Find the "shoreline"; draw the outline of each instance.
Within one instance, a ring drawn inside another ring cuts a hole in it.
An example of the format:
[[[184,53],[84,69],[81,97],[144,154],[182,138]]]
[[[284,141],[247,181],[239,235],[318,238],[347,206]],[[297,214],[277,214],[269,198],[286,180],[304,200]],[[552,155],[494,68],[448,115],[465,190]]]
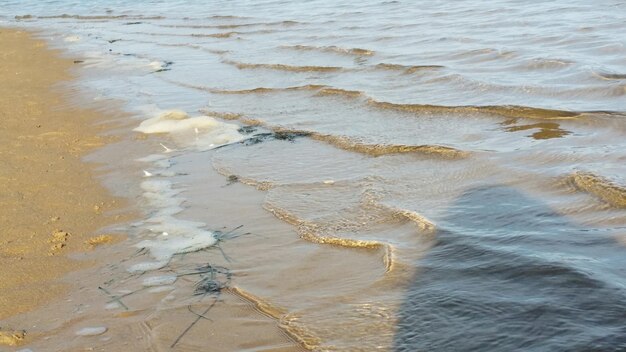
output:
[[[0,88],[0,117],[4,126],[0,135],[6,142],[0,146],[0,155],[6,171],[0,171],[0,182],[12,180],[1,197],[10,201],[0,204],[0,223],[11,230],[0,235],[0,266],[12,269],[0,271],[0,346],[57,351],[95,349],[104,351],[131,350],[151,350],[162,345],[185,349],[209,343],[217,351],[257,348],[279,351],[303,351],[308,349],[304,340],[285,325],[285,313],[271,314],[265,307],[269,305],[236,285],[225,287],[220,297],[211,304],[211,320],[219,324],[194,329],[190,334],[181,333],[189,323],[190,307],[178,304],[165,308],[172,299],[197,305],[205,303],[194,300],[193,282],[187,282],[173,292],[157,288],[149,295],[131,295],[148,287],[141,287],[132,292],[121,288],[134,288],[142,275],[128,275],[125,266],[137,253],[132,241],[133,230],[101,232],[134,221],[141,210],[136,194],[140,178],[133,180],[133,174],[142,172],[134,161],[159,146],[160,137],[150,141],[128,128],[133,122],[119,120],[118,111],[107,107],[103,110],[87,101],[72,102],[72,89],[61,86],[79,77],[69,71],[78,62],[62,56],[63,50],[49,48],[44,40],[36,39],[29,30],[0,28],[0,43],[9,53],[0,57],[0,76],[8,77]],[[102,329],[104,333],[80,335]],[[222,182],[222,176],[215,173],[216,182]],[[122,294],[125,303],[115,297]],[[235,215],[228,221],[239,221]],[[120,153],[124,153],[124,160],[119,160]]]
[[[0,321],[33,311],[58,301],[77,287],[63,279],[70,273],[103,264],[95,248],[119,242],[125,238],[124,234],[102,231],[110,226],[130,220],[133,216],[125,199],[111,195],[98,179],[97,165],[85,162],[82,158],[113,140],[110,136],[102,137],[107,127],[97,123],[103,120],[102,113],[69,104],[64,89],[57,86],[74,78],[69,71],[73,64],[72,60],[61,57],[58,51],[49,49],[44,41],[35,39],[31,33],[16,29],[1,28],[0,43],[4,51],[0,58],[0,75],[3,79],[0,88],[0,153],[0,183],[4,184],[0,192],[0,223],[3,229],[0,239],[0,266],[4,268],[0,273]],[[24,327],[3,325],[0,331],[0,344],[17,344],[24,339]],[[82,254],[86,259],[79,260],[71,258]]]

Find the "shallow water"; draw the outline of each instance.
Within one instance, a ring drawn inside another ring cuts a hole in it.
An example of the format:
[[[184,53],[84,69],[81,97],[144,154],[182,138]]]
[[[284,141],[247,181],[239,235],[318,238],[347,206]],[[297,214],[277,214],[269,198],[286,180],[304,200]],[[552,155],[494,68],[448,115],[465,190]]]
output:
[[[6,1],[0,10],[0,24],[42,29],[40,36],[84,59],[77,63],[83,98],[100,100],[119,99],[136,118],[137,133],[167,132],[154,136],[154,153],[138,160],[147,177],[137,191],[147,216],[133,228],[139,246],[152,250],[152,259],[131,263],[144,270],[163,270],[177,254],[196,251],[222,242],[233,262],[227,263],[244,298],[258,302],[289,336],[307,348],[323,350],[617,350],[626,349],[626,175],[626,4],[620,1],[464,2],[434,1],[418,5],[401,1],[351,2],[216,1],[208,5],[190,1],[58,1]],[[240,225],[252,235],[223,240],[215,230]],[[216,261],[223,254],[211,250]]]

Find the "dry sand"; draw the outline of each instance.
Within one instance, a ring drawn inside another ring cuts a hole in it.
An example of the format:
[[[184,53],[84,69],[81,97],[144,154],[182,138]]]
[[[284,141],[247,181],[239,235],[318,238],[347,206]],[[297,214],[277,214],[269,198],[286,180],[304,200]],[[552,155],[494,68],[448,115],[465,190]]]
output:
[[[106,235],[95,233],[102,227],[125,220],[118,215],[106,215],[123,206],[124,201],[110,196],[95,178],[94,166],[83,163],[80,158],[108,141],[99,135],[104,127],[95,127],[94,123],[103,118],[97,113],[69,105],[63,100],[62,89],[51,89],[56,85],[71,78],[68,71],[74,62],[59,57],[58,53],[47,49],[44,43],[34,39],[26,32],[0,28],[0,142],[0,321],[20,313],[26,312],[60,298],[71,287],[58,281],[69,272],[92,265],[93,261],[78,261],[68,258],[68,254],[93,250],[94,246],[119,239],[119,235]],[[0,335],[0,344],[7,344],[20,337],[20,333],[10,334],[6,332]]]

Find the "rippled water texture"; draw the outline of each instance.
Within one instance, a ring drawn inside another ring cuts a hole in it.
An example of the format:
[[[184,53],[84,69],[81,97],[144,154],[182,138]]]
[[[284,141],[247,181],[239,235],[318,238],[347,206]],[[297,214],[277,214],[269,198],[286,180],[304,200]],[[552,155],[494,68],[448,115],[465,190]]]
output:
[[[230,265],[241,296],[278,321],[281,328],[304,347],[319,350],[470,351],[609,351],[626,350],[626,4],[622,1],[377,1],[355,2],[212,1],[57,1],[5,1],[0,10],[0,23],[46,30],[40,35],[80,56],[86,96],[126,101],[125,108],[137,117],[138,132],[172,132],[160,137],[166,151],[146,159],[147,176],[162,179],[143,184],[153,193],[145,206],[162,216],[149,218],[159,229],[185,225],[181,238],[199,248],[215,242],[196,239],[245,209],[244,228],[263,236],[243,240],[230,255],[239,259]],[[161,256],[155,267],[166,265],[178,248]],[[180,113],[161,114],[176,108]]]

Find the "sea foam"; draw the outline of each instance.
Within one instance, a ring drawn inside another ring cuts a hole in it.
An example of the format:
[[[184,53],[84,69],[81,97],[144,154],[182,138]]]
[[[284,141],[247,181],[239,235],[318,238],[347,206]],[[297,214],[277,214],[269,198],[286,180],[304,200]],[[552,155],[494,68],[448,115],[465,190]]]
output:
[[[142,227],[149,232],[151,238],[139,242],[135,246],[149,251],[153,261],[137,263],[129,268],[129,272],[141,272],[157,270],[167,265],[174,255],[198,251],[211,246],[217,242],[213,232],[205,229],[206,223],[179,219],[174,216],[182,211],[183,198],[179,196],[180,190],[174,189],[172,182],[166,179],[155,179],[151,178],[141,183],[141,187],[144,192],[142,195],[151,213],[142,223]],[[152,157],[151,160],[160,161],[161,159]]]
[[[86,327],[74,332],[78,336],[94,336],[104,334],[108,329],[105,327]]]
[[[222,122],[212,117],[206,116],[201,116],[191,117],[182,111],[173,110],[164,112],[157,116],[143,121],[134,131],[150,134],[169,134],[179,144],[185,147],[193,147],[199,150],[208,150],[226,144],[234,143],[242,140],[245,138],[242,134],[238,132],[239,126],[235,124]]]
[[[148,252],[152,260],[136,263],[127,269],[131,272],[146,272],[160,269],[168,265],[175,255],[197,251],[213,246],[217,241],[214,232],[208,230],[205,223],[180,219],[175,216],[184,210],[184,199],[181,195],[182,190],[173,183],[175,173],[166,171],[172,166],[172,159],[176,154],[173,149],[164,146],[165,154],[152,154],[137,160],[151,165],[148,172],[144,172],[145,179],[141,184],[143,202],[148,211],[148,216],[140,225],[146,238],[135,245]],[[134,131],[149,134],[167,134],[182,148],[190,148],[202,151],[243,140],[244,136],[238,132],[238,125],[221,122],[211,117],[205,116],[191,117],[183,111],[172,110],[163,112],[156,116],[143,121]],[[150,282],[143,285],[151,286]]]

